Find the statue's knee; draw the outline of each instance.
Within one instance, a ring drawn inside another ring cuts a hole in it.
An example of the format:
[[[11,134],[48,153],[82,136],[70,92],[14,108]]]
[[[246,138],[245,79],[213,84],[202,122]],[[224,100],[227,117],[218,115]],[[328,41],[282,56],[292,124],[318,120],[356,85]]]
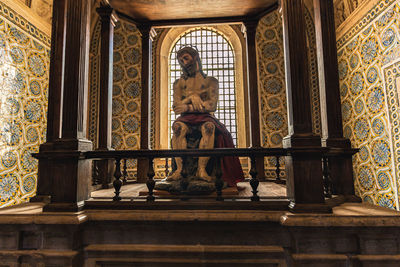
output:
[[[215,132],[215,125],[211,122],[207,122],[202,125],[202,134],[211,135]]]
[[[187,131],[187,126],[185,124],[178,122],[177,122],[173,124],[172,129],[174,135],[178,137],[178,136],[185,135]]]

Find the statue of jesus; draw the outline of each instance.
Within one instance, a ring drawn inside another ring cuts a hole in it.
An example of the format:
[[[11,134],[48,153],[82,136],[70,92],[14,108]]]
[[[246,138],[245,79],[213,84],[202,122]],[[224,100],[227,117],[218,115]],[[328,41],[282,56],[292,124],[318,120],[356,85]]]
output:
[[[211,114],[216,111],[218,100],[218,79],[208,76],[202,71],[202,66],[198,51],[191,47],[186,46],[180,49],[177,53],[177,58],[179,63],[182,68],[182,76],[173,83],[173,109],[176,115],[180,115],[173,124],[172,129],[173,133],[172,142],[172,149],[186,149],[188,146],[188,136],[195,131],[201,132],[200,141],[194,146],[200,149],[206,149],[227,147],[234,148],[233,140],[230,134],[224,125]],[[219,166],[222,170],[222,179],[226,182],[228,186],[236,186],[236,183],[244,180],[243,172],[238,158],[233,156],[223,157]],[[209,157],[199,157],[197,163],[197,169],[194,177],[211,183],[213,179],[207,171],[207,165],[210,159]],[[172,174],[166,178],[166,181],[175,181],[181,179],[182,168],[184,168],[181,158],[175,158],[176,168]]]

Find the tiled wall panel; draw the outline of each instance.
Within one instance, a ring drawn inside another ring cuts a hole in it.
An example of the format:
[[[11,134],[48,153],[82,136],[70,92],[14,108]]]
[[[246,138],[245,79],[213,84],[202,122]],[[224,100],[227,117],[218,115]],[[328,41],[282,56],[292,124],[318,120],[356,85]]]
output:
[[[46,126],[48,79],[50,39],[28,21],[0,2],[0,156],[1,160],[0,169],[0,207],[21,203],[27,200],[35,194],[37,181],[37,161],[30,154],[34,152],[38,152],[39,144],[45,142]]]
[[[141,40],[140,33],[134,25],[122,19],[117,22],[114,32],[114,54],[113,77],[112,121],[112,147],[117,150],[134,149],[139,149],[140,145],[140,118],[141,74]],[[89,125],[89,137],[93,142],[96,148],[97,144],[98,117],[97,116],[98,111],[99,73],[100,33],[100,22],[98,21],[92,33],[90,49],[90,90],[89,94],[90,98]],[[137,174],[133,171],[136,166],[136,160],[128,160],[127,165],[130,178]]]
[[[259,85],[261,97],[260,101],[262,113],[261,119],[262,123],[261,132],[263,140],[262,147],[282,147],[282,139],[288,134],[287,115],[285,77],[282,19],[279,11],[274,11],[261,19],[257,29],[257,42],[259,81]],[[320,134],[320,122],[318,72],[315,44],[315,32],[313,18],[307,8],[304,14],[306,24],[308,45],[308,55],[310,79],[311,99],[312,110],[313,132],[318,135]],[[267,178],[276,178],[275,170],[276,158],[269,158],[265,160],[265,173]],[[282,170],[284,165],[284,158],[281,159],[280,165]],[[280,175],[285,176],[284,171]]]
[[[400,54],[400,4],[396,1],[385,0],[379,3],[359,21],[354,23],[353,28],[338,41],[338,57],[344,133],[345,137],[350,138],[353,147],[360,148],[360,152],[353,158],[356,190],[358,195],[365,201],[394,209],[399,208],[398,199],[399,168],[400,162],[398,137],[398,111],[399,101],[397,88],[400,84],[395,82],[399,75],[398,62]]]

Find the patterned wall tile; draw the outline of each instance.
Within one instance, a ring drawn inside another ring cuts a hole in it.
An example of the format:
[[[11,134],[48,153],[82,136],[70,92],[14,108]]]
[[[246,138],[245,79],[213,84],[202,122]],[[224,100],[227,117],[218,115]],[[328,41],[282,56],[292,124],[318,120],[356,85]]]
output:
[[[287,116],[284,60],[282,19],[278,11],[275,11],[261,19],[257,29],[257,42],[259,69],[259,86],[261,94],[262,126],[263,147],[282,147],[282,140],[288,133]],[[313,18],[307,8],[304,15],[307,29],[309,65],[311,97],[313,128],[313,132],[318,135],[320,134],[320,112],[319,95],[318,70],[315,43],[315,32]],[[276,158],[265,159],[266,178],[272,178],[276,177],[275,170]],[[285,164],[282,157],[281,167]]]
[[[0,207],[12,205],[26,201],[35,194],[37,177],[37,161],[30,154],[38,152],[39,144],[45,142],[46,131],[47,97],[48,85],[49,51],[50,39],[43,33],[0,1],[0,156],[1,160],[0,171]]]
[[[114,55],[113,78],[112,120],[112,147],[117,150],[134,149],[139,149],[140,141],[140,118],[141,74],[141,40],[140,33],[134,25],[127,21],[120,19],[115,28],[114,35]],[[100,23],[98,20],[92,34],[90,49],[90,84],[89,101],[90,105],[89,116],[89,138],[94,142],[95,148],[97,145],[98,120],[97,116],[98,112],[99,69],[100,29]],[[133,178],[136,174],[135,170],[136,166],[136,160],[128,160],[127,164],[129,177]]]
[[[350,138],[353,147],[360,148],[360,152],[353,158],[355,177],[355,184],[357,193],[365,201],[394,209],[399,207],[397,196],[398,189],[397,184],[398,174],[397,169],[393,167],[397,159],[396,155],[397,149],[394,145],[396,132],[390,131],[397,119],[397,113],[392,113],[397,110],[398,104],[394,105],[396,91],[393,83],[396,66],[384,67],[396,58],[393,54],[398,53],[400,36],[399,32],[400,20],[400,8],[398,3],[389,4],[390,1],[382,1],[359,22],[338,43],[339,47],[338,56],[344,133],[345,137]],[[372,21],[370,13],[375,11],[379,12]]]
[[[354,39],[352,38],[357,35],[366,29],[368,25],[385,11],[387,7],[397,1],[398,0],[381,0],[379,3],[370,10],[368,12],[362,19],[357,22],[355,22],[353,27],[337,41],[337,45],[339,49],[340,49],[349,42],[350,39]],[[381,17],[381,19],[385,20],[385,18]]]
[[[377,124],[376,126],[372,125],[376,132],[381,132],[386,127],[391,135],[392,140],[390,148],[393,152],[392,165],[392,170],[393,176],[397,179],[394,181],[389,179],[387,172],[383,172],[378,175],[378,183],[381,189],[386,189],[392,186],[397,189],[397,199],[399,199],[400,177],[400,132],[399,128],[400,124],[399,116],[400,98],[400,60],[383,68],[385,84],[385,98],[387,106],[389,126]],[[381,157],[381,161],[386,158]]]

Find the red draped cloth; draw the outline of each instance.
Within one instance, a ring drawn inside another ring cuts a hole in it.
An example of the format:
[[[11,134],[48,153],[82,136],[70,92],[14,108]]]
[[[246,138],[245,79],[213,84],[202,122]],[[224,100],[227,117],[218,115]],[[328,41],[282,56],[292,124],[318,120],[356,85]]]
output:
[[[183,122],[189,126],[193,126],[200,125],[206,122],[211,122],[215,125],[216,129],[215,135],[216,139],[216,148],[235,148],[233,140],[231,135],[224,125],[220,121],[210,114],[206,113],[186,113],[177,118],[174,122]],[[230,186],[236,186],[237,183],[244,181],[244,176],[242,168],[238,157],[234,156],[224,156],[221,160],[222,179]]]

